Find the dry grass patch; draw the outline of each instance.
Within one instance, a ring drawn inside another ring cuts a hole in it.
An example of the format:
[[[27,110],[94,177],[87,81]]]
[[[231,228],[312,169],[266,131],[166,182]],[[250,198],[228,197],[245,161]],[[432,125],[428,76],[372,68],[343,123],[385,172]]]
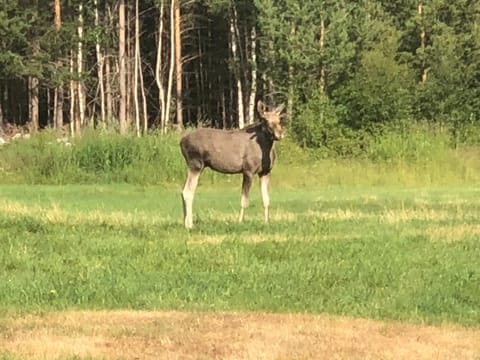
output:
[[[284,234],[277,233],[275,234],[253,234],[243,235],[241,236],[241,240],[248,243],[259,243],[267,241],[282,242],[288,241],[288,237]]]
[[[430,239],[434,241],[442,240],[448,243],[458,241],[470,236],[480,236],[480,225],[476,224],[461,224],[463,225],[451,226],[440,226],[432,227],[428,228],[426,232]]]
[[[314,211],[310,210],[305,213],[307,217],[312,217],[324,220],[338,220],[342,221],[351,220],[356,220],[373,218],[375,215],[372,213],[368,213],[360,211],[348,209],[336,209],[329,211]]]
[[[451,214],[447,211],[430,209],[431,208],[423,208],[421,209],[411,209],[389,210],[385,210],[380,217],[383,222],[388,223],[394,223],[405,222],[414,220],[431,221],[441,221],[453,218]]]
[[[250,243],[258,243],[268,241],[272,241],[283,242],[288,240],[287,236],[283,234],[271,234],[273,235],[265,234],[243,234],[238,236],[241,242]],[[206,244],[221,244],[228,236],[222,235],[217,235],[195,234],[190,235],[188,240],[189,244],[201,245]]]
[[[193,235],[189,235],[188,242],[191,244],[201,245],[206,244],[220,244],[224,241],[225,237],[226,236],[220,235],[216,235],[196,234],[191,234]]]
[[[205,313],[122,311],[101,311],[97,312],[72,312],[50,313],[46,315],[4,319],[0,328],[0,351],[25,359],[52,359],[69,356],[117,359],[287,359],[297,358],[314,359],[320,358],[329,359],[474,359],[480,355],[480,328],[465,328],[447,325],[439,327],[336,317],[324,315],[320,316],[240,313]]]
[[[103,212],[98,210],[86,212],[69,212],[60,208],[57,204],[53,203],[50,207],[42,207],[38,205],[27,206],[19,202],[5,200],[0,202],[0,211],[6,214],[21,216],[31,216],[43,221],[53,224],[86,225],[87,224],[101,224],[115,226],[155,225],[162,224],[171,220],[170,218],[157,216],[142,212],[127,213],[118,211],[116,212]]]
[[[298,214],[291,212],[279,209],[277,209],[270,214],[270,218],[275,221],[285,221],[289,222],[296,221],[298,217]]]

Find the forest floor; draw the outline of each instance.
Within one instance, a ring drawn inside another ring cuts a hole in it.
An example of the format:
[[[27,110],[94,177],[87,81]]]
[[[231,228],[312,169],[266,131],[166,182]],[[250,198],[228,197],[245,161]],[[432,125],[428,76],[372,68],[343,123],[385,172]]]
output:
[[[16,315],[2,320],[0,328],[0,358],[5,359],[210,359],[433,359],[480,359],[480,329],[451,325],[436,326],[386,321],[381,321],[322,315],[280,314],[230,312],[225,313],[186,312],[126,311],[83,311],[47,312],[40,315]]]

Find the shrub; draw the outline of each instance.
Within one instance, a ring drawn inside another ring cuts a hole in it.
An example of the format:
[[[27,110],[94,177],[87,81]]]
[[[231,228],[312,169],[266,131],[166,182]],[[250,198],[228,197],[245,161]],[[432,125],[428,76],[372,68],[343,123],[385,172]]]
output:
[[[373,124],[386,124],[409,118],[412,112],[412,100],[411,91],[412,76],[406,65],[398,64],[391,56],[387,56],[381,50],[372,50],[363,55],[359,71],[355,75],[346,85],[336,91],[336,98],[339,103],[346,104],[347,109],[343,122],[354,128],[367,128]]]
[[[406,121],[402,121],[391,125],[383,127],[379,132],[377,136],[372,136],[367,148],[367,155],[371,160],[378,161],[394,161],[419,162],[423,163],[440,159],[444,157],[450,148],[449,144],[450,140],[447,132],[436,129],[426,124],[416,123],[410,123]]]
[[[318,92],[309,101],[299,108],[299,113],[292,126],[297,142],[304,148],[314,149],[315,156],[322,158],[334,156],[346,157],[357,156],[361,155],[364,151],[366,132],[362,130],[356,131],[342,124],[339,120],[339,115],[344,109],[331,103],[327,96]]]
[[[154,184],[170,182],[184,176],[184,166],[178,144],[179,137],[175,134],[162,136],[153,134],[140,138],[132,136],[121,136],[111,133],[93,131],[72,140],[72,145],[68,146],[63,142],[59,142],[52,133],[44,132],[27,140],[20,140],[3,146],[0,150],[0,161],[3,171],[1,181],[6,182],[14,180],[31,183],[55,184],[68,183],[121,182],[133,182],[141,184]]]

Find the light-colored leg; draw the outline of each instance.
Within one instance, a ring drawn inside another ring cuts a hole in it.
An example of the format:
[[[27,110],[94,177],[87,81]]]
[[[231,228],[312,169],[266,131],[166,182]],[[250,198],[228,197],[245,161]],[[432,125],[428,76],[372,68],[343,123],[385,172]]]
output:
[[[260,177],[260,186],[262,199],[264,210],[264,214],[265,222],[269,222],[269,210],[270,200],[268,191],[269,185],[270,176],[269,175],[265,175]]]
[[[252,175],[248,174],[244,174],[243,176],[242,191],[241,202],[241,206],[239,218],[239,222],[242,222],[244,218],[245,209],[248,207],[249,203],[249,193],[252,182]]]
[[[187,178],[185,184],[184,188],[182,192],[183,205],[184,215],[184,224],[187,229],[191,229],[193,226],[193,201],[195,192],[200,174],[200,172],[196,172],[191,170],[188,170]]]

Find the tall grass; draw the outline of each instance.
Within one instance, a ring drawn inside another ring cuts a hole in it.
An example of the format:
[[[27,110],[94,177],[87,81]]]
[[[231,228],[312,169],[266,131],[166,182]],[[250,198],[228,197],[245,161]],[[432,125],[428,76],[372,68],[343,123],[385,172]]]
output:
[[[120,136],[113,133],[95,132],[91,131],[78,138],[71,139],[69,143],[57,140],[54,133],[45,132],[28,140],[20,140],[4,146],[0,151],[0,157],[2,165],[0,175],[4,182],[14,181],[36,184],[94,183],[125,182],[130,183],[153,184],[172,182],[183,176],[184,169],[178,145],[178,135],[168,135],[162,136],[152,135],[139,138],[132,136]]]
[[[365,140],[363,153],[347,158],[330,156],[324,159],[325,152],[300,148],[290,137],[277,144],[278,160],[274,170],[273,182],[277,186],[281,184],[288,187],[330,185],[407,185],[454,184],[475,183],[480,180],[480,165],[477,160],[480,150],[476,148],[462,149],[451,149],[447,135],[430,132],[428,128],[417,127],[406,130],[393,129],[383,132],[381,136],[373,136]],[[154,134],[139,138],[134,136],[120,136],[114,133],[91,131],[80,137],[69,140],[70,144],[57,140],[53,132],[44,132],[28,140],[19,140],[0,147],[0,183],[57,184],[128,183],[142,185],[182,183],[185,173],[185,165],[179,149],[179,134],[160,135]],[[218,185],[231,182],[231,178],[207,170],[201,181]]]

